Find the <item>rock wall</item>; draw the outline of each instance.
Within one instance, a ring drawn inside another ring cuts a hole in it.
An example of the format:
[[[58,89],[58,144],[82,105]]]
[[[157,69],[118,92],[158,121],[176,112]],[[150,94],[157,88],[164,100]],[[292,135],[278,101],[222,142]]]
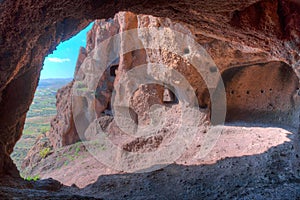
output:
[[[110,42],[101,48],[109,51],[98,51],[97,45],[118,33],[136,28],[152,27],[156,28],[167,27],[192,35],[188,28],[180,24],[167,19],[144,15],[138,15],[128,12],[119,12],[114,18],[106,20],[96,20],[92,30],[88,33],[87,44],[86,48],[81,48],[76,68],[75,80],[58,93],[58,115],[52,122],[52,127],[48,135],[54,148],[59,148],[76,142],[80,140],[92,140],[97,139],[96,125],[99,124],[108,134],[111,140],[126,152],[152,152],[167,143],[176,131],[180,110],[177,106],[181,102],[170,90],[158,85],[150,84],[141,86],[132,94],[130,102],[130,111],[131,119],[138,125],[149,125],[152,119],[150,114],[154,104],[165,107],[165,114],[171,117],[168,125],[163,132],[158,132],[155,136],[132,138],[127,136],[118,126],[115,119],[112,115],[113,110],[112,99],[114,89],[117,95],[122,90],[129,92],[130,82],[118,88],[118,82],[126,72],[148,62],[158,62],[178,71],[186,78],[191,85],[197,97],[202,114],[209,120],[210,100],[206,85],[200,75],[187,60],[179,56],[163,50],[144,49],[136,50],[126,54],[121,54],[121,47],[127,45],[125,37],[116,43]],[[221,73],[225,86],[227,102],[227,122],[234,122],[239,121],[246,122],[248,126],[253,126],[253,122],[263,123],[273,126],[287,125],[293,127],[298,126],[299,107],[299,79],[291,66],[284,62],[271,58],[261,49],[253,49],[249,52],[249,47],[232,42],[215,39],[212,43],[202,39],[201,43],[207,51],[211,52],[212,57],[219,57],[216,55],[227,55],[232,60],[217,59],[217,66]],[[89,75],[90,69],[101,67],[91,57],[95,56],[96,52],[101,53],[100,59],[106,60],[102,64],[106,69],[101,77],[96,77],[96,83]],[[294,139],[296,151],[292,160],[288,161],[297,172],[298,164],[296,157],[298,139]],[[183,155],[181,159],[182,164],[188,162],[190,157]],[[201,121],[199,129],[205,129],[206,121]],[[76,105],[72,105],[74,92]],[[162,114],[155,119],[163,118]],[[77,131],[74,121],[79,128]],[[196,152],[188,152],[192,155]],[[90,86],[95,84],[94,89]],[[114,58],[109,60],[105,58]]]
[[[225,84],[227,99],[227,121],[234,121],[238,120],[243,121],[254,121],[262,123],[266,123],[285,124],[296,127],[298,123],[297,115],[299,117],[299,93],[298,95],[299,87],[299,79],[290,66],[285,63],[277,61],[264,63],[254,65],[231,68],[223,72],[223,80]]]
[[[299,59],[300,11],[298,1],[279,0],[275,1],[268,0],[264,1],[253,0],[238,2],[234,1],[218,2],[189,0],[185,1],[166,1],[152,2],[140,0],[136,1],[99,1],[95,0],[89,1],[41,1],[37,2],[29,1],[5,0],[0,2],[0,68],[1,72],[0,81],[0,142],[1,146],[0,163],[0,174],[10,173],[15,174],[14,168],[9,156],[15,144],[21,135],[26,114],[34,95],[43,61],[46,55],[54,50],[56,45],[61,41],[66,40],[86,26],[92,20],[111,17],[120,10],[128,10],[137,13],[150,14],[162,17],[168,17],[175,21],[180,21],[188,26],[199,42],[204,45],[222,71],[230,66],[241,66],[248,64],[264,63],[276,60],[285,62],[294,69],[298,76]]]
[[[200,43],[216,61],[217,66],[222,74],[223,81],[225,85],[227,104],[226,121],[240,121],[266,123],[271,123],[294,126],[298,126],[299,86],[299,79],[291,66],[284,62],[275,60],[260,48],[253,49],[243,44],[216,39],[212,40],[203,38]],[[79,95],[76,100],[77,106],[68,105],[68,111],[63,108],[58,108],[58,115],[67,114],[67,120],[63,120],[59,117],[55,117],[49,136],[54,146],[59,147],[73,143],[79,140],[74,123],[79,123],[81,139],[93,139],[92,135],[83,135],[95,111],[98,119],[106,115],[112,115],[112,94],[115,89],[117,95],[121,90],[129,91],[130,83],[122,88],[116,89],[118,82],[127,71],[146,63],[160,63],[181,73],[187,80],[195,92],[200,108],[210,110],[210,99],[207,86],[201,76],[188,60],[163,49],[158,50],[152,49],[139,49],[122,55],[122,48],[127,45],[126,38],[122,38],[118,43],[108,42],[103,48],[108,52],[99,52],[108,58],[114,58],[112,62],[107,61],[102,64],[106,69],[97,82],[94,99],[92,100],[84,95]],[[121,12],[112,19],[106,20],[96,20],[92,30],[88,33],[86,49],[81,47],[75,74],[76,83],[75,88],[83,92],[93,92],[90,87],[94,79],[88,77],[86,72],[92,68],[97,68],[99,64],[92,61],[89,57],[94,55],[98,45],[117,34],[138,28],[169,28],[192,36],[192,32],[186,27],[167,19],[144,15],[138,15],[128,12]],[[130,103],[132,118],[137,124],[150,124],[149,112],[152,106],[156,104],[165,106],[169,103],[174,104],[178,103],[178,97],[170,90],[160,85],[141,85],[132,95]],[[64,98],[71,102],[71,88],[70,84]],[[239,13],[241,20],[233,19],[237,23],[241,23],[248,18]],[[274,16],[275,22],[279,22],[278,16]],[[65,122],[64,126],[58,121]],[[59,93],[66,92],[62,89]],[[64,101],[61,105],[67,105]],[[69,116],[75,116],[72,120]],[[65,126],[70,128],[63,130]]]
[[[56,99],[57,99],[56,105],[57,107],[57,115],[51,121],[51,126],[50,130],[47,134],[47,136],[50,140],[52,145],[56,148],[67,145],[75,143],[80,139],[77,132],[74,122],[72,112],[72,100],[71,96],[72,92],[73,80],[71,83],[57,91]]]

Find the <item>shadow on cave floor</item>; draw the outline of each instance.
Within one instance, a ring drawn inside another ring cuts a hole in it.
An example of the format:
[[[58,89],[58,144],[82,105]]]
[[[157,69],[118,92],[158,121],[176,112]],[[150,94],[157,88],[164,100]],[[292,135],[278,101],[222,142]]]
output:
[[[276,123],[275,122],[267,123],[255,121],[245,121],[241,120],[239,121],[229,121],[224,123],[224,126],[248,127],[249,128],[253,127],[270,128],[281,128],[286,130],[292,133],[294,133],[296,134],[299,128],[291,125]]]
[[[300,199],[300,179],[293,176],[293,167],[300,168],[294,154],[293,142],[296,133],[285,136],[290,140],[270,148],[264,152],[259,154],[236,157],[229,157],[219,160],[215,163],[211,164],[195,165],[186,166],[184,165],[172,164],[160,170],[146,173],[136,173],[105,175],[99,176],[96,182],[81,189],[74,187],[63,187],[57,190],[50,192],[48,188],[38,186],[43,183],[48,180],[42,180],[32,183],[36,189],[15,189],[7,187],[0,187],[0,197],[8,197],[44,198],[57,199],[61,198],[68,199],[87,199],[87,197],[105,199]]]

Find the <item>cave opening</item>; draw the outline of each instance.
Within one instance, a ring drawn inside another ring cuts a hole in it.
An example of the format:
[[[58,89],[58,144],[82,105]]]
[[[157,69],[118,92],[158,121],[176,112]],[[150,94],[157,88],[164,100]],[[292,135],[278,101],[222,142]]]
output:
[[[177,104],[179,103],[178,99],[172,90],[171,90],[167,88],[164,89],[163,98],[163,102],[166,104]]]
[[[118,70],[119,65],[112,65],[110,68],[110,76],[115,77],[116,77],[116,70]]]
[[[112,116],[112,107],[111,103],[112,93],[114,90],[114,83],[117,76],[117,71],[119,68],[120,57],[116,58],[113,62],[109,64],[107,68],[100,78],[95,91],[95,110],[98,118],[99,117],[103,115],[107,115]]]
[[[86,35],[92,26],[92,22],[91,24],[79,32],[79,33],[68,40],[60,43],[54,52],[46,57],[43,64],[43,68],[40,75],[40,79],[34,95],[34,98],[27,114],[22,136],[15,146],[11,156],[19,171],[22,176],[27,179],[35,179],[40,178],[38,174],[35,174],[29,170],[30,164],[39,162],[39,160],[44,158],[51,153],[52,149],[49,138],[45,137],[51,128],[51,124],[62,123],[61,119],[55,118],[57,111],[57,104],[66,103],[64,109],[69,109],[69,104],[63,99],[61,99],[63,93],[68,90],[72,82],[77,62],[78,53],[81,51],[80,47],[86,45]],[[34,145],[39,141],[40,147],[39,152],[35,152]]]
[[[237,132],[233,137],[222,140],[216,146],[218,149],[213,156],[221,159],[217,162],[212,159],[208,165],[188,162],[175,163],[169,168],[158,170],[153,173],[135,174],[124,174],[109,176],[102,176],[99,180],[98,184],[91,185],[85,189],[70,198],[85,198],[81,195],[87,195],[87,198],[95,196],[99,193],[100,198],[113,198],[117,199],[124,198],[152,198],[161,199],[174,196],[179,199],[186,198],[194,199],[201,198],[210,198],[219,197],[225,194],[228,198],[235,197],[240,194],[244,197],[254,198],[260,195],[266,194],[275,198],[279,196],[284,197],[290,193],[298,194],[297,189],[295,186],[296,179],[290,175],[290,162],[284,160],[291,160],[289,155],[291,147],[283,148],[280,143],[273,143],[269,146],[271,150],[265,149],[262,151],[243,149],[239,152],[245,150],[247,154],[235,154],[240,148],[230,150],[234,143],[239,144],[240,141],[245,140],[250,144],[255,143],[252,147],[255,148],[256,142],[251,133],[255,131],[249,129],[248,134],[244,134],[245,138],[241,137],[237,140],[233,140],[238,137],[244,132]],[[40,2],[33,5],[28,2],[22,3],[21,1],[17,4],[11,3],[14,10],[15,17],[8,17],[12,20],[3,20],[4,28],[8,33],[4,38],[0,36],[0,45],[6,38],[9,33],[12,39],[16,39],[18,34],[11,34],[9,26],[12,24],[17,27],[12,30],[20,30],[21,35],[28,33],[33,36],[24,38],[30,42],[35,39],[43,41],[43,38],[47,38],[48,33],[55,35],[48,40],[58,41],[77,31],[79,26],[97,15],[101,15],[101,17],[107,17],[118,10],[126,8],[138,12],[156,14],[159,16],[168,16],[179,21],[190,23],[191,27],[195,27],[195,33],[199,34],[198,40],[203,39],[207,45],[220,52],[224,55],[229,52],[222,52],[223,47],[235,48],[239,45],[238,49],[248,50],[248,52],[243,51],[239,57],[245,57],[249,58],[255,54],[255,59],[259,58],[260,54],[249,51],[249,46],[262,48],[261,50],[267,54],[271,50],[270,57],[283,60],[286,55],[281,54],[280,49],[276,49],[274,43],[281,43],[280,39],[274,35],[267,33],[266,36],[271,39],[266,42],[271,48],[266,48],[262,43],[264,34],[268,29],[273,30],[273,26],[277,26],[277,23],[267,24],[271,26],[264,26],[266,24],[256,24],[259,26],[253,28],[247,26],[248,15],[243,18],[245,8],[247,13],[247,8],[252,2],[229,2],[226,7],[226,11],[222,10],[223,5],[199,2],[182,2],[169,6],[167,1],[163,2],[160,9],[155,2],[150,2],[146,5],[141,3],[142,6],[136,6],[136,3],[128,1],[114,1],[109,2],[97,1],[90,1],[84,2],[74,1],[64,2],[55,1]],[[274,117],[283,117],[282,111],[288,111],[294,107],[293,100],[295,91],[293,83],[297,82],[285,67],[270,67],[269,70],[262,70],[247,66],[255,70],[248,70],[239,77],[240,72],[226,70],[223,74],[228,91],[227,96],[229,100],[228,105],[228,120],[253,120],[255,115],[259,115],[260,111],[257,107],[261,108],[270,115],[275,113]],[[54,167],[59,169],[64,168],[59,174],[56,174],[57,179],[65,177],[64,184],[71,183],[77,181],[74,175],[84,180],[88,179],[93,180],[97,179],[97,175],[89,172],[93,170],[89,162],[87,162],[85,155],[80,153],[84,147],[76,143],[71,147],[67,147],[59,152],[62,157],[54,157]],[[5,138],[0,143],[5,145],[1,152],[9,155],[14,142],[18,136],[18,130],[10,130],[2,114],[3,124],[1,128],[1,136]],[[48,188],[47,183],[38,188],[42,189],[36,192],[32,188],[32,183],[29,190],[21,190],[17,189],[15,195],[22,193],[28,193],[28,197],[34,198],[35,193],[42,196],[46,191],[45,198],[49,195],[59,198],[57,193],[65,190],[61,186],[57,189],[52,187]],[[246,21],[242,23],[246,27],[230,27],[227,23],[234,9],[239,11],[234,11],[238,17]],[[262,5],[259,1],[254,8],[250,10],[250,16],[257,11],[255,8],[259,8],[258,13],[268,11],[276,17],[278,13],[274,12],[266,6],[272,4],[264,1]],[[160,136],[156,138],[151,138],[147,141],[143,140],[136,144],[151,144],[145,147],[154,148],[161,143]],[[213,33],[213,40],[221,43],[214,47],[205,38],[201,37],[202,32]],[[84,170],[78,170],[74,173],[69,173],[71,167],[79,163],[75,160],[80,157]],[[12,104],[8,104],[8,109],[20,110],[18,104],[26,104],[25,99]],[[14,78],[11,88],[21,88],[18,79],[17,75],[7,75]],[[8,121],[14,121],[14,128],[21,130],[19,123],[22,124],[22,120],[19,116]],[[48,158],[46,154],[53,153],[42,147],[43,151],[39,151],[36,156]],[[290,30],[284,25],[288,23],[289,15],[286,15],[285,23],[280,23],[282,30]],[[281,88],[271,80],[288,83]],[[7,51],[8,58],[11,55],[18,57],[17,51]],[[275,134],[272,133],[269,140],[266,138],[258,138],[267,142],[272,142],[272,139]],[[44,161],[43,171],[47,171],[51,166]],[[36,80],[39,74],[34,74],[32,78],[20,78],[26,80]],[[83,83],[79,89],[82,92],[89,92]],[[8,95],[8,99],[2,100],[5,106],[7,101],[17,99]],[[274,186],[274,181],[286,183],[280,187]],[[54,43],[44,45],[46,50],[53,48]],[[64,193],[62,197],[74,194],[71,193],[77,189],[72,187],[69,194]],[[285,14],[280,8],[281,3],[273,7]],[[39,48],[32,50],[32,56],[39,56],[34,50],[41,50]],[[99,124],[106,129],[107,124],[100,120]],[[67,136],[64,144],[69,143],[72,137]],[[35,16],[36,20],[20,20]],[[105,169],[102,165],[97,165],[98,169],[103,169],[104,175]],[[272,71],[281,71],[278,76],[273,74]],[[9,93],[13,90],[8,87],[4,91]],[[240,82],[248,84],[244,87],[239,86]],[[104,146],[98,146],[99,150],[105,151]],[[10,11],[8,8],[6,12],[1,12],[5,16]],[[264,83],[263,79],[272,82],[272,84]],[[286,108],[281,102],[289,102]],[[228,154],[219,154],[228,149]],[[250,79],[247,75],[248,72],[254,78]],[[195,180],[195,177],[201,177],[201,181]],[[10,1],[1,1],[1,5],[8,2]],[[266,21],[264,19],[260,19],[258,23]],[[42,46],[43,42],[38,42],[39,47]],[[133,22],[127,27],[134,27]],[[267,78],[267,71],[272,73]],[[270,96],[269,92],[278,95]],[[115,137],[121,141],[123,137]],[[191,9],[191,3],[196,4]],[[28,26],[28,31],[22,27]],[[224,38],[227,33],[234,33],[229,35]],[[106,170],[111,174],[116,172]],[[131,56],[126,60],[130,62]],[[255,81],[259,82],[256,84],[251,84]],[[127,17],[123,21],[129,21]],[[273,18],[267,21],[273,22]],[[212,67],[211,72],[216,71]],[[83,105],[89,104],[83,101]],[[72,129],[72,125],[66,129]],[[229,45],[223,43],[225,40]],[[265,76],[259,78],[260,74]],[[268,87],[272,85],[271,91]],[[285,48],[283,45],[278,48]],[[185,5],[190,6],[185,9]],[[207,5],[211,5],[208,10]],[[15,44],[20,42],[15,40]],[[20,48],[25,50],[25,46]],[[110,74],[114,77],[114,72]],[[262,133],[258,136],[266,135]],[[1,167],[6,164],[1,163]],[[14,68],[13,64],[9,67]],[[273,17],[268,14],[267,17]],[[260,85],[256,88],[254,85]],[[253,164],[259,167],[253,167]],[[230,78],[231,74],[235,75]],[[34,22],[35,26],[31,26]],[[279,53],[281,55],[276,58]],[[279,114],[275,114],[278,110]],[[267,117],[263,119],[271,119]],[[225,149],[221,149],[225,145]],[[198,147],[195,151],[199,151]],[[263,192],[260,188],[264,188]]]

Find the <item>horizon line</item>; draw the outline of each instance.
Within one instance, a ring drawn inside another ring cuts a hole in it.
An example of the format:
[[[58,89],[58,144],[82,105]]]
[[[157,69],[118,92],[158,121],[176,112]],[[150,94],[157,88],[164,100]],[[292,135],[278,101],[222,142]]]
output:
[[[41,78],[38,80],[43,80],[56,79],[74,79],[74,77],[70,77],[62,78],[64,77],[60,77],[56,78]]]

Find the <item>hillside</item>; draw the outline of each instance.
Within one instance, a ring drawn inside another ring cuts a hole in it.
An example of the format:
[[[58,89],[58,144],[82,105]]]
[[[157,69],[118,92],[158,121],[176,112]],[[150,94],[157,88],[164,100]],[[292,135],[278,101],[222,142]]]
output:
[[[56,94],[57,90],[67,84],[72,79],[41,79],[37,88],[34,99],[30,108],[27,114],[26,122],[24,127],[23,134],[21,138],[16,145],[12,154],[12,157],[19,170],[22,162],[25,157],[26,157],[27,153],[33,145],[36,139],[40,134],[44,134],[46,132],[50,129],[50,122],[53,117],[56,113]]]

